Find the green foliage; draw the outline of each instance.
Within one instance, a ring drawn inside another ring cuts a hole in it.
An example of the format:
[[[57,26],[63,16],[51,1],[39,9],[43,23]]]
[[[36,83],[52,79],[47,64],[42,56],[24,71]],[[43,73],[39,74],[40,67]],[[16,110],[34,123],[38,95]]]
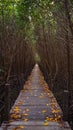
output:
[[[35,52],[35,60],[36,62],[40,62],[40,57],[37,52],[36,54]]]
[[[35,44],[37,41],[37,37],[35,33],[35,31],[38,26],[42,28],[44,27],[45,32],[47,32],[51,30],[52,35],[54,35],[55,37],[57,30],[57,17],[54,16],[58,15],[58,11],[59,13],[62,9],[62,12],[64,12],[62,15],[66,16],[65,15],[64,5],[63,1],[53,0],[35,0],[37,1],[33,0],[0,0],[0,13],[1,23],[3,23],[3,21],[7,28],[8,27],[10,23],[11,20],[12,24],[14,23],[16,29],[18,33],[24,37],[27,41],[31,43],[33,49],[35,45]],[[71,1],[71,6],[73,2],[72,1],[72,0]],[[73,21],[73,16],[71,18]],[[73,11],[73,7],[72,5],[72,9]]]
[[[21,33],[26,34],[27,39],[32,42],[35,43],[35,36],[34,34],[35,26],[40,25],[38,26],[42,25],[42,26],[44,25],[47,29],[48,25],[48,22],[52,28],[52,30],[53,28],[55,33],[56,29],[55,31],[56,27],[56,21],[54,17],[53,16],[53,12],[58,9],[60,4],[57,4],[59,5],[55,7],[55,2],[52,0],[46,0],[48,1],[42,0],[35,0],[37,1],[32,0],[28,1],[30,0],[21,0],[23,1],[19,0],[1,0],[0,3],[0,16],[1,18],[3,14],[4,16],[5,23],[9,24],[9,18],[10,20],[12,19],[13,21],[13,18],[15,23],[16,21],[16,25],[20,28],[20,32],[23,32]]]

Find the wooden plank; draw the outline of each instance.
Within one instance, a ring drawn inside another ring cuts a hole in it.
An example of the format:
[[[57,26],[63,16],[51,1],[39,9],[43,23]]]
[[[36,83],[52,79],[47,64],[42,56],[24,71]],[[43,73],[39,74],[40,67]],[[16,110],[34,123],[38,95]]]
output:
[[[4,129],[0,127],[0,130],[2,130]]]
[[[18,128],[23,128],[22,129],[23,130],[35,130],[33,129],[38,130],[56,130],[54,129],[59,130],[71,130],[69,126],[68,125],[64,127],[62,127],[64,126],[56,122],[49,122],[47,126],[45,126],[43,121],[30,121],[26,122],[20,121],[22,122],[18,121],[19,122],[16,121],[11,123],[10,123],[8,127],[7,125],[7,130],[14,130],[12,129],[18,130]],[[21,130],[21,129],[20,129],[20,130]]]

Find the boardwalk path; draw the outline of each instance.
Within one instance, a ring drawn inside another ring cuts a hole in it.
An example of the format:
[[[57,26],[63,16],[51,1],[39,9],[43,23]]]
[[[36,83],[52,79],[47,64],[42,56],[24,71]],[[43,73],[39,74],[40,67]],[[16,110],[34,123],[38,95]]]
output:
[[[7,130],[39,130],[70,130],[69,126],[65,123],[63,122],[62,117],[62,112],[54,97],[52,93],[48,88],[48,86],[43,77],[41,72],[40,71],[38,66],[36,65],[33,70],[29,78],[24,87],[24,88],[20,93],[20,94],[17,99],[14,105],[11,110],[10,115],[10,120],[8,125],[7,126]]]

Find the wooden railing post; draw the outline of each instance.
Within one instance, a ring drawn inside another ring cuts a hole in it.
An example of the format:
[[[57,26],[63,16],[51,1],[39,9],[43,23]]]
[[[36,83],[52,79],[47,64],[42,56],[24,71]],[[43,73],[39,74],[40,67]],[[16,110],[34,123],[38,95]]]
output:
[[[63,97],[63,118],[66,122],[68,119],[68,114],[69,102],[69,91],[68,90],[64,90]]]
[[[1,113],[0,115],[0,126],[1,124]]]
[[[10,106],[10,84],[6,83],[5,86],[5,121],[8,121],[9,119]]]

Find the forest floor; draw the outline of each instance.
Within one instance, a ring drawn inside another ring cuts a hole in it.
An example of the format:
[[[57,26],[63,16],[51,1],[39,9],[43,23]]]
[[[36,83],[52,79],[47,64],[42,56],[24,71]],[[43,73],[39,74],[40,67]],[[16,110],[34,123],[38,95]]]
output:
[[[52,92],[50,91],[48,86],[37,64],[36,64],[31,74],[25,84],[23,90],[22,89],[16,101],[10,112],[10,119],[8,123],[9,124],[4,124],[3,123],[2,128],[5,127],[7,128],[5,130],[38,130],[70,130],[70,128],[67,122],[64,122],[62,119],[63,115],[61,110]]]

